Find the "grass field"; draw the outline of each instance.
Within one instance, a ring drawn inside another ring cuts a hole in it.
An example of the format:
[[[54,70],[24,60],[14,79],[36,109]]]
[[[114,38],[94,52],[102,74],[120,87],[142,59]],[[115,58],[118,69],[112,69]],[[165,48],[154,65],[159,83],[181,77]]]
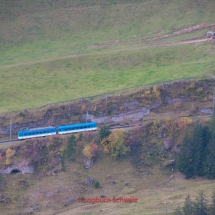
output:
[[[49,58],[55,56],[60,56],[77,52],[89,46],[97,45],[104,41],[108,41],[117,40],[127,42],[140,40],[171,33],[177,29],[202,23],[213,23],[213,16],[215,5],[215,1],[200,1],[197,3],[193,0],[182,0],[178,1],[174,0],[170,2],[166,0],[158,1],[159,0],[141,1],[120,1],[108,0],[95,4],[98,1],[91,1],[71,0],[66,0],[61,3],[54,1],[33,1],[10,3],[4,0],[0,4],[0,19],[1,30],[0,35],[0,52],[1,58],[0,65],[5,65],[22,61]]]
[[[215,47],[209,43],[204,44],[176,46],[168,47],[161,47],[141,49],[137,48],[129,51],[129,48],[123,51],[112,50],[102,54],[89,54],[71,57],[71,58],[13,67],[1,70],[0,77],[0,96],[1,100],[0,107],[0,112],[21,111],[25,108],[30,109],[37,108],[43,105],[68,100],[95,95],[125,88],[130,86],[147,85],[157,82],[164,82],[182,78],[201,77],[205,77],[209,75],[214,75],[214,69],[215,62],[213,56],[215,52]]]
[[[79,0],[49,1],[26,1],[10,2],[3,0],[0,5],[0,113],[15,111],[21,111],[25,108],[34,109],[47,104],[69,100],[76,98],[90,96],[122,89],[126,87],[144,85],[183,78],[202,77],[214,75],[214,45],[210,43],[166,47],[142,48],[140,47],[151,43],[139,43],[141,40],[172,33],[182,28],[199,24],[212,24],[215,5],[215,1],[174,0],[170,2],[166,0],[125,1],[105,0],[99,2],[94,0],[83,1]],[[160,42],[178,41],[203,35],[208,29],[169,38]]]
[[[174,178],[167,183],[167,179],[173,174],[169,170],[165,170],[158,165],[153,168],[146,169],[142,172],[150,171],[151,175],[145,175],[135,170],[127,160],[118,161],[106,156],[100,156],[91,169],[85,170],[81,163],[67,163],[67,172],[61,172],[55,176],[51,175],[40,179],[34,175],[22,175],[18,174],[5,176],[7,183],[7,191],[3,194],[13,199],[13,204],[4,207],[0,214],[5,214],[6,209],[11,214],[18,211],[28,213],[31,209],[32,205],[37,204],[40,209],[38,213],[44,215],[55,214],[66,215],[75,214],[84,215],[82,214],[95,215],[101,214],[110,215],[158,215],[165,214],[165,208],[167,203],[169,215],[178,205],[183,206],[184,200],[189,193],[193,201],[200,191],[203,190],[210,204],[213,189],[215,186],[213,180],[207,180],[200,178],[185,180],[182,175],[178,173],[174,173]],[[88,198],[98,197],[103,194],[110,198],[114,197],[119,197],[128,198],[133,197],[138,198],[138,202],[130,204],[126,203],[103,203],[97,204],[81,203],[76,201],[70,206],[64,207],[63,202],[68,196],[72,198],[78,191],[75,189],[77,181],[85,181],[88,175],[99,181],[101,186],[99,189],[90,188],[82,193],[78,193]],[[20,185],[20,181],[26,181],[28,185],[26,188]],[[111,180],[114,180],[116,183],[112,185]],[[37,215],[37,209],[34,211]],[[129,183],[128,187],[125,183]],[[70,191],[74,189],[74,193]]]

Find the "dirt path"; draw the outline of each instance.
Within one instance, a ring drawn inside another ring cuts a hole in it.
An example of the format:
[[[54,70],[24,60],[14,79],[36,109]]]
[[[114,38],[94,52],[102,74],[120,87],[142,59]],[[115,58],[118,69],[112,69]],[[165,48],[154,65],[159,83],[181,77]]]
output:
[[[148,48],[160,47],[171,46],[181,45],[192,44],[207,42],[213,40],[210,38],[205,38],[207,39],[202,39],[192,40],[186,41],[174,42],[158,43],[149,45],[145,45],[137,47],[129,48],[123,48],[115,50],[110,50],[102,52],[104,54],[117,53],[115,52],[127,51],[138,50]],[[101,52],[95,52],[95,53],[77,54],[68,55],[55,57],[50,58],[42,60],[37,60],[29,62],[23,62],[15,64],[0,66],[0,69],[5,69],[18,66],[32,65],[33,64],[46,62],[63,59],[67,59],[77,57],[84,56],[97,55]],[[94,47],[95,50],[95,48],[103,48],[105,47],[101,47],[97,46],[99,47]],[[92,49],[93,49],[93,48],[89,48]]]

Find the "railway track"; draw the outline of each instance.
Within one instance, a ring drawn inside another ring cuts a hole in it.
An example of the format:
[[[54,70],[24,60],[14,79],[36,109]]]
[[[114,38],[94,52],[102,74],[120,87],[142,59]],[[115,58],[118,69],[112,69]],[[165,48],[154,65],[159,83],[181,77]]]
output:
[[[8,140],[0,141],[0,144],[10,143],[15,142],[22,141],[19,139],[11,139],[13,140]]]
[[[128,125],[118,126],[111,126],[110,129],[112,131],[118,129],[128,129],[136,127],[139,127],[143,125],[145,121],[146,122],[149,122],[155,120],[156,120],[156,118],[154,119],[143,120],[143,123],[135,124]],[[193,116],[180,116],[180,118],[186,117],[194,119],[205,118],[210,117],[211,119],[212,115],[195,115]],[[0,141],[0,145],[3,144],[7,144],[15,142],[23,141],[24,140],[16,139],[11,139],[13,140],[8,140]]]

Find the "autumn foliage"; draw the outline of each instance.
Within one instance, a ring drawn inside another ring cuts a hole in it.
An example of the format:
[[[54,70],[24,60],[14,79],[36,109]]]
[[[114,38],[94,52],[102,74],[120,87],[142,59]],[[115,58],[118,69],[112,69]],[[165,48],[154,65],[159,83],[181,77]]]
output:
[[[98,151],[98,147],[96,143],[93,141],[89,144],[90,145],[85,146],[83,150],[83,154],[89,159],[91,159],[95,157]]]
[[[102,138],[101,144],[103,147],[103,151],[106,153],[110,154],[112,157],[117,158],[118,158],[125,155],[130,152],[130,147],[125,145],[125,135],[123,131],[116,131],[114,132],[113,132],[107,137],[103,139]]]
[[[13,150],[9,148],[6,150],[6,165],[9,165],[10,163],[10,158],[15,154],[15,150]]]

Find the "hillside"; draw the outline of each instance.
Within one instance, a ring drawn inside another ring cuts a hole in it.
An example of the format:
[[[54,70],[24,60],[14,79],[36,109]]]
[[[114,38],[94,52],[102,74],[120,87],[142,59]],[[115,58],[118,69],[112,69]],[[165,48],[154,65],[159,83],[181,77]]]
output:
[[[208,179],[205,168],[201,176],[195,172],[190,175],[191,179],[185,179],[185,175],[177,171],[176,159],[184,142],[184,134],[190,134],[189,142],[195,143],[191,137],[194,126],[199,123],[208,129],[207,144],[211,141],[213,131],[211,121],[213,93],[215,89],[215,40],[206,37],[206,31],[215,30],[214,12],[215,0],[60,0],[36,0],[14,1],[0,0],[0,142],[9,138],[11,117],[13,119],[12,139],[17,139],[17,131],[38,127],[95,121],[99,129],[95,132],[78,133],[74,135],[58,135],[8,143],[0,143],[0,214],[17,215],[39,214],[46,215],[56,214],[63,215],[77,214],[82,215],[131,215],[135,214],[151,215],[170,214],[179,206],[183,206],[184,200],[189,193],[193,200],[202,189],[207,197],[207,205],[213,204],[211,198],[214,186],[214,179]],[[83,203],[83,197],[88,198],[99,197],[103,198],[107,197],[138,198],[137,203]],[[110,127],[112,134],[101,138],[100,131],[104,124]],[[200,158],[207,157],[206,145]],[[199,158],[198,150],[192,150],[198,153],[191,156]],[[89,168],[89,163],[94,165]]]
[[[188,193],[196,197],[201,189],[209,199],[210,204],[214,181],[201,177],[197,177],[187,180],[184,175],[176,171],[174,164],[169,163],[175,156],[182,143],[185,132],[189,133],[197,122],[207,126],[211,118],[203,113],[211,113],[212,95],[214,88],[214,80],[182,81],[165,84],[122,95],[113,96],[96,100],[79,101],[58,106],[58,105],[42,109],[35,114],[29,111],[22,115],[16,114],[13,118],[14,122],[13,127],[14,138],[17,138],[17,131],[24,127],[31,128],[41,126],[80,122],[85,119],[86,108],[89,108],[89,117],[96,121],[100,120],[99,127],[104,123],[116,128],[111,133],[120,132],[125,132],[123,144],[130,147],[130,152],[125,156],[121,156],[116,159],[104,151],[104,145],[100,139],[99,132],[91,133],[76,134],[77,142],[73,159],[66,159],[63,165],[62,161],[71,135],[62,136],[58,135],[45,138],[34,138],[20,142],[0,145],[0,171],[12,173],[0,176],[0,203],[3,215],[6,211],[11,215],[18,211],[22,215],[31,213],[48,215],[53,214],[121,214],[146,214],[159,215],[166,206],[166,201],[170,205],[175,205],[168,209],[171,213],[178,205],[183,206],[183,202]],[[104,196],[109,197],[138,198],[138,203],[112,203],[94,204],[78,202],[78,197],[90,198]],[[94,160],[92,168],[86,169],[84,160],[83,149],[93,141],[100,147],[98,153]],[[7,137],[9,133],[8,119],[5,115],[1,125],[0,133],[4,133],[1,138]],[[88,176],[99,182],[101,187],[96,188],[91,184],[87,184]],[[131,125],[134,127],[121,129],[116,126]],[[140,115],[145,109],[149,110],[148,114]],[[62,170],[65,164],[66,171]],[[138,147],[131,146],[136,143]],[[168,180],[173,175],[172,180]]]
[[[197,1],[192,0],[170,1],[117,1],[99,1],[74,1],[53,1],[24,2],[20,1],[15,2],[1,1],[1,11],[0,54],[1,58],[0,77],[1,84],[0,89],[1,100],[0,113],[15,111],[21,111],[25,108],[32,109],[55,102],[96,95],[135,86],[146,85],[158,82],[164,82],[179,79],[207,76],[213,76],[214,55],[214,46],[211,40],[201,43],[183,44],[167,43],[197,38],[205,39],[205,33],[213,27],[213,15],[214,1]],[[157,47],[152,44],[165,43]],[[194,29],[186,31],[182,29]],[[170,35],[166,39],[165,35]]]
[[[115,41],[130,42],[137,42],[141,40],[171,33],[178,29],[199,24],[213,24],[213,16],[214,0],[201,1],[189,0],[172,1],[164,0],[160,1],[156,0],[144,1],[115,1],[109,0],[97,1],[93,0],[89,1],[74,0],[54,1],[50,0],[48,1],[29,1],[25,2],[19,1],[10,2],[6,1],[1,1],[0,17],[1,23],[0,43],[2,59],[0,65],[5,65],[17,62],[48,58],[68,54],[83,52],[87,47],[94,46],[107,42]]]
[[[116,130],[111,132],[125,132],[125,138],[129,140],[130,150],[129,154],[116,158],[112,157],[110,153],[105,153],[98,132],[91,133],[86,131],[81,135],[77,133],[76,138],[75,157],[66,159],[64,164],[62,164],[64,153],[68,148],[69,139],[70,135],[66,136],[53,136],[45,138],[36,138],[28,140],[8,146],[0,146],[0,172],[4,166],[11,169],[10,174],[0,175],[0,203],[1,209],[0,214],[4,214],[13,215],[19,213],[20,215],[29,214],[60,214],[64,215],[69,214],[105,214],[109,215],[114,214],[126,214],[161,215],[168,204],[168,213],[172,213],[177,206],[183,206],[183,201],[189,193],[193,198],[198,195],[199,190],[203,190],[208,199],[208,204],[211,204],[211,197],[214,186],[214,180],[210,180],[202,177],[197,177],[187,180],[182,173],[175,171],[175,165],[168,162],[174,158],[176,150],[181,143],[181,139],[186,131],[191,131],[192,125],[196,122],[186,118],[182,119],[169,119],[148,123],[141,127],[136,127],[131,130]],[[80,202],[82,196],[86,198],[111,198],[115,197],[130,198],[138,198],[137,203],[116,203],[112,202],[95,204]],[[88,169],[85,166],[83,150],[93,140],[98,144],[99,150],[92,167]],[[132,144],[137,144],[131,140],[137,140],[141,137],[138,148],[132,148]],[[164,142],[171,139],[175,141],[166,146]],[[157,136],[164,128],[166,135]],[[99,186],[95,187],[95,182],[99,182]],[[20,174],[20,172],[25,173],[31,174]]]

